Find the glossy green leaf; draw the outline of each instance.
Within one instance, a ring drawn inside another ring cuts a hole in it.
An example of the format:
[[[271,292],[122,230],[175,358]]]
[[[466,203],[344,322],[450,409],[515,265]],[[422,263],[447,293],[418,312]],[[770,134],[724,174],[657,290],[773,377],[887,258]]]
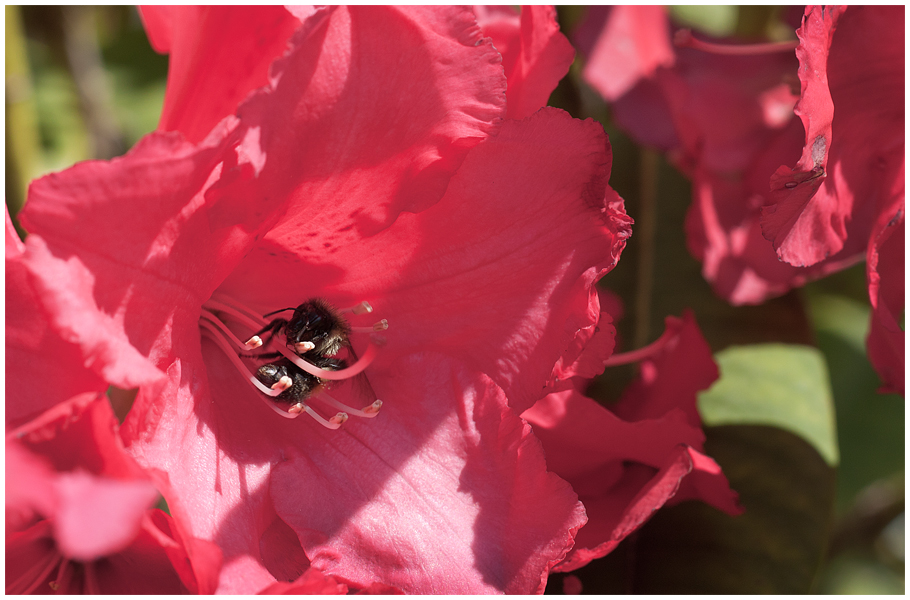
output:
[[[826,366],[821,352],[808,346],[780,344],[761,344],[726,348],[715,356],[722,376],[711,388],[699,396],[699,409],[705,424],[709,426],[741,424],[767,425],[779,427],[800,436],[812,445],[831,466],[837,466],[839,459],[832,395]]]

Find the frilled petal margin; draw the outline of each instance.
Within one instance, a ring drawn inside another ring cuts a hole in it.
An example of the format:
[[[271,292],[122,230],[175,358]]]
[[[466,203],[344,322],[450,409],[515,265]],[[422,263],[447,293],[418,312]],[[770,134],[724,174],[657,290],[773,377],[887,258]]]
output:
[[[800,43],[798,50],[802,94],[796,110],[805,127],[805,141],[800,160],[792,169],[782,165],[771,179],[771,204],[762,210],[762,229],[782,260],[797,266],[812,265],[840,252],[856,256],[865,250],[876,215],[888,204],[897,172],[903,173],[904,151],[904,8],[897,6],[808,7],[799,31]]]
[[[502,55],[502,62],[508,82],[507,99],[507,117],[513,119],[523,119],[547,104],[550,95],[568,71],[574,59],[574,48],[560,31],[556,16],[555,7],[539,5],[521,6],[520,15],[511,6],[475,6],[474,10],[484,34],[491,37],[495,47]]]
[[[839,206],[836,197],[829,199],[822,195],[810,203],[825,180],[829,151],[832,141],[831,127],[834,116],[834,107],[828,82],[828,54],[837,21],[847,7],[814,7],[807,10],[802,27],[796,32],[801,42],[796,52],[800,62],[801,97],[794,111],[803,121],[806,134],[806,142],[800,160],[794,168],[780,167],[771,180],[771,194],[773,203],[762,210],[762,225],[764,234],[773,244],[781,259],[796,266],[809,266],[840,250],[847,234],[843,230],[843,219],[853,203],[848,201]]]
[[[239,104],[255,89],[267,85],[269,65],[286,51],[289,39],[300,24],[299,20],[282,6],[172,6],[154,5],[140,7],[140,14],[151,44],[157,52],[169,54],[167,90],[158,129],[162,131],[180,131],[190,142],[199,143],[225,117],[234,114]]]
[[[734,515],[742,511],[719,466],[702,452],[704,437],[695,407],[696,391],[707,388],[717,375],[717,369],[692,317],[687,315],[683,320],[668,318],[667,332],[651,349],[651,355],[641,364],[641,378],[626,391],[614,413],[574,390],[549,395],[521,415],[532,425],[546,452],[548,468],[571,483],[585,507],[589,521],[578,533],[575,546],[565,561],[555,567],[555,571],[571,571],[609,553],[630,533],[639,527],[660,507],[686,499],[699,499]]]
[[[107,383],[93,371],[85,367],[82,353],[78,344],[66,339],[52,326],[42,310],[34,283],[21,261],[25,248],[14,228],[7,209],[6,214],[6,252],[5,256],[6,276],[5,298],[6,304],[6,351],[5,355],[6,375],[5,415],[7,430],[22,424],[52,406],[80,393],[107,389]]]
[[[23,260],[50,321],[62,337],[80,344],[85,363],[107,381],[127,390],[164,378],[157,364],[169,365],[172,340],[195,330],[199,307],[252,241],[263,220],[250,219],[243,227],[213,228],[208,218],[206,192],[220,172],[224,150],[217,141],[197,147],[182,141],[177,134],[153,134],[144,138],[127,155],[109,162],[89,161],[33,182],[21,220],[30,231]]]

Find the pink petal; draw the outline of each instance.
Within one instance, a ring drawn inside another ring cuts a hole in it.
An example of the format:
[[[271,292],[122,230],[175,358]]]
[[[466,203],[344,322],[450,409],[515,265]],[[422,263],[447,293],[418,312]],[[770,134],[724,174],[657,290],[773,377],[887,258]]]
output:
[[[419,349],[435,349],[460,358],[489,375],[503,388],[518,411],[538,400],[560,357],[569,365],[577,359],[579,331],[595,325],[600,311],[593,283],[614,266],[630,233],[630,221],[622,209],[622,201],[607,184],[611,154],[600,124],[577,121],[557,109],[545,108],[525,121],[506,121],[499,135],[474,148],[452,181],[444,198],[436,206],[416,215],[404,213],[387,231],[327,250],[320,230],[298,231],[284,247],[269,243],[254,250],[220,290],[234,297],[247,298],[250,304],[265,307],[295,306],[308,297],[320,294],[341,307],[366,299],[391,325],[379,361],[393,361],[397,355]]]
[[[904,9],[900,7],[857,7],[833,9],[808,8],[799,32],[802,93],[797,109],[806,131],[802,157],[792,169],[782,166],[771,180],[773,204],[762,211],[762,228],[765,236],[770,239],[782,260],[795,265],[811,265],[838,253],[856,257],[865,250],[878,207],[885,202],[904,161]],[[865,43],[872,38],[876,44]]]
[[[155,540],[163,549],[173,568],[186,588],[193,593],[209,595],[215,593],[218,578],[222,563],[222,552],[216,545],[210,542],[189,536],[180,525],[166,513],[158,509],[147,511],[143,531]]]
[[[291,39],[292,50],[273,64],[271,90],[254,95],[237,113],[249,129],[259,129],[260,146],[269,159],[260,180],[267,197],[294,196],[287,215],[265,240],[286,245],[288,239],[299,238],[292,251],[302,255],[314,241],[323,253],[389,225],[401,210],[420,210],[436,202],[442,195],[451,176],[472,146],[496,131],[504,111],[505,82],[498,53],[483,37],[470,9],[360,6],[323,9],[307,19]],[[329,235],[317,241],[303,236],[308,231],[325,230]]]
[[[7,519],[9,528],[11,512],[21,514],[24,507],[32,508],[45,519],[19,536],[7,538],[7,552],[33,553],[40,550],[55,568],[42,573],[39,563],[7,563],[8,572],[16,581],[14,589],[36,586],[43,590],[51,580],[63,590],[94,593],[172,593],[184,591],[212,592],[220,563],[220,550],[204,541],[189,539],[185,545],[166,513],[145,510],[159,495],[149,478],[124,451],[116,430],[117,424],[106,397],[87,394],[57,405],[7,436],[18,441],[7,448],[7,475],[14,477],[7,494]],[[82,564],[74,573],[73,560]],[[23,455],[31,458],[23,463]]]
[[[513,119],[523,119],[547,104],[550,95],[560,81],[567,73],[574,59],[574,49],[559,29],[555,7],[534,5],[521,7],[520,17],[509,7],[500,6],[484,7],[474,7],[484,34],[492,38],[494,46],[502,53],[504,70],[508,81],[507,102],[508,107],[507,116]]]
[[[704,437],[700,429],[687,423],[683,412],[676,410],[658,418],[625,422],[592,400],[573,391],[549,395],[522,415],[532,424],[546,451],[548,467],[572,484],[587,511],[588,523],[577,533],[575,546],[565,561],[556,567],[557,572],[571,571],[609,553],[619,542],[645,522],[659,508],[671,500],[698,499],[736,515],[742,510],[719,467],[692,446],[701,447]]]
[[[806,133],[806,142],[800,160],[793,169],[779,168],[771,180],[773,204],[763,210],[762,219],[763,230],[767,238],[772,241],[781,259],[796,266],[811,265],[840,250],[845,236],[841,224],[845,214],[839,206],[821,205],[821,198],[810,207],[809,202],[823,182],[832,140],[831,130],[834,108],[828,84],[827,70],[828,54],[836,23],[846,7],[809,7],[806,12],[802,27],[796,32],[801,41],[796,53],[800,61],[801,98],[794,111],[802,118]],[[804,220],[801,216],[807,208],[809,212]]]
[[[83,472],[63,473],[57,479],[55,487],[61,505],[54,519],[54,534],[61,552],[67,557],[78,560],[91,560],[120,551],[129,545],[138,533],[145,511],[153,505],[159,496],[156,489],[149,481],[119,481],[93,476]]]
[[[36,291],[55,331],[67,341],[79,345],[86,364],[109,382],[128,389],[162,377],[157,365],[170,363],[172,345],[184,335],[198,340],[198,308],[258,235],[275,203],[261,203],[242,222],[216,223],[207,191],[220,173],[219,159],[231,159],[231,153],[217,144],[226,131],[222,131],[209,142],[197,147],[183,142],[174,134],[150,134],[124,157],[108,162],[90,161],[33,182],[23,220],[31,232],[23,261],[35,283]],[[235,178],[241,169],[229,169],[228,175]]]
[[[544,446],[548,467],[571,484],[585,506],[589,520],[576,537],[576,544],[566,561],[556,568],[560,571],[572,570],[608,553],[626,536],[642,524],[655,511],[672,499],[673,503],[687,499],[699,499],[734,515],[741,511],[725,477],[715,462],[700,453],[704,439],[696,406],[697,392],[710,386],[719,377],[711,352],[690,313],[682,319],[667,317],[667,331],[659,340],[644,350],[639,377],[625,390],[622,400],[609,410],[574,390],[549,395],[523,413]]]
[[[585,80],[609,101],[614,101],[633,88],[641,80],[652,76],[658,67],[672,65],[675,59],[669,36],[669,23],[665,8],[658,6],[614,6],[610,7],[589,7],[587,18],[577,32],[577,44],[588,57],[583,74]]]
[[[132,345],[124,330],[124,325],[101,309],[92,294],[101,287],[88,267],[76,257],[65,260],[55,257],[39,234],[33,234],[28,237],[27,250],[23,263],[30,280],[35,284],[34,294],[49,317],[49,329],[73,348],[69,362],[88,366],[97,377],[83,377],[87,384],[98,377],[127,390],[162,377],[160,371]],[[56,395],[47,399],[52,402]]]
[[[649,346],[650,352],[648,357],[640,363],[640,376],[624,391],[622,399],[613,407],[613,411],[623,419],[632,420],[659,418],[675,410],[682,410],[689,424],[700,429],[701,421],[697,407],[697,393],[707,389],[718,379],[719,373],[710,348],[702,335],[691,311],[686,311],[681,319],[670,316],[666,317],[666,328],[664,333],[656,342]]]
[[[47,461],[29,451],[13,439],[7,438],[5,450],[5,490],[6,524],[7,536],[12,532],[25,530],[42,518],[56,513],[58,500],[53,488],[54,471]]]
[[[900,192],[892,195],[894,199],[899,198],[899,206],[892,206],[882,210],[869,242],[867,268],[872,314],[867,344],[869,358],[884,383],[880,391],[903,394],[905,389],[905,336],[901,323],[905,310],[905,260],[903,170],[901,176],[895,183],[900,185]]]
[[[347,424],[343,432],[316,432],[300,437],[301,452],[276,466],[270,492],[279,515],[295,529],[314,566],[361,587],[378,580],[411,593],[532,593],[542,590],[549,568],[565,556],[577,528],[584,522],[583,512],[568,484],[546,471],[543,454],[530,429],[508,407],[500,389],[487,378],[472,373],[457,363],[441,357],[420,355],[400,361],[393,373],[374,382],[378,390],[394,390],[409,401],[405,405],[390,402],[375,422]]]
[[[161,131],[179,131],[191,142],[201,142],[217,123],[236,112],[238,106],[250,92],[267,84],[269,65],[285,51],[290,36],[300,24],[299,20],[281,6],[166,6],[141,6],[140,13],[151,43],[157,52],[169,54],[167,91],[159,125]]]
[[[148,480],[147,476],[124,450],[123,445],[117,433],[118,425],[107,397],[103,394],[85,393],[54,406],[29,422],[8,434],[16,439],[31,451],[49,460],[57,471],[85,470],[95,475],[124,480]]]
[[[6,216],[6,348],[5,360],[7,377],[6,388],[6,424],[8,428],[20,425],[52,406],[80,393],[88,391],[103,391],[108,385],[85,366],[79,347],[61,336],[51,325],[42,310],[33,281],[23,263],[24,246],[13,227],[7,209]]]
[[[347,586],[336,581],[333,577],[325,575],[316,569],[310,568],[292,582],[278,582],[260,591],[259,594],[266,595],[289,594],[346,594],[348,590]]]

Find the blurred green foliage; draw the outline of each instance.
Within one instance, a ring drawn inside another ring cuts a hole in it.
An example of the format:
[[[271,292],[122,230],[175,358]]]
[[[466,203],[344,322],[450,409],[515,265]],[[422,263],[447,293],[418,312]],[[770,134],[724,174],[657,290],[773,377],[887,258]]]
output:
[[[652,341],[662,333],[664,316],[692,309],[721,366],[723,377],[701,400],[707,426],[707,451],[722,465],[748,512],[736,519],[697,502],[666,508],[608,556],[577,572],[586,593],[654,592],[731,593],[902,593],[904,589],[904,400],[901,396],[877,394],[878,379],[865,354],[870,309],[862,264],[755,307],[731,307],[714,295],[700,274],[701,266],[686,251],[682,222],[690,201],[690,183],[662,157],[638,146],[613,126],[608,106],[581,80],[581,56],[550,100],[579,118],[597,118],[609,133],[615,156],[611,184],[623,197],[636,225],[621,262],[602,283],[622,298],[626,313],[617,321],[619,351],[628,350]],[[28,180],[88,158],[107,158],[124,151],[157,125],[166,85],[167,58],[151,51],[137,12],[133,7],[6,6],[6,197],[12,216],[19,212]],[[670,14],[681,23],[712,36],[735,35],[770,40],[793,39],[793,27],[784,22],[787,7],[676,6]],[[632,367],[617,367],[595,381],[588,393],[606,403],[616,398],[635,373]],[[559,6],[562,29],[570,37],[586,8]],[[74,53],[101,69],[100,85],[85,86],[86,68],[74,66]],[[553,576],[547,591],[560,591],[562,576]],[[762,385],[755,378],[771,373],[777,378]],[[800,398],[788,406],[787,391]]]
[[[11,215],[15,216],[24,200],[28,182],[46,173],[63,169],[79,161],[94,158],[108,158],[123,153],[143,135],[155,129],[162,108],[167,72],[167,57],[156,54],[150,47],[135,7],[6,6],[7,119],[6,140],[6,196]]]

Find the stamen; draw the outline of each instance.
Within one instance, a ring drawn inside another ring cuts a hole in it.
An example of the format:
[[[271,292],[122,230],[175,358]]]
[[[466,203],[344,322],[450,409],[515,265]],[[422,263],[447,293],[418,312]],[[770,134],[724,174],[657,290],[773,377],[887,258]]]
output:
[[[271,388],[273,391],[277,391],[281,392],[285,391],[290,388],[293,384],[293,380],[289,377],[285,375],[280,378],[279,381],[272,385]]]
[[[385,318],[368,327],[352,327],[349,329],[353,332],[364,333],[370,333],[375,332],[384,331],[388,329],[388,322]]]
[[[373,312],[372,306],[366,301],[363,301],[358,304],[352,307],[347,308],[336,311],[341,314],[352,313],[356,315],[365,314]]]
[[[725,55],[758,55],[779,52],[786,52],[795,50],[800,42],[796,41],[773,42],[754,44],[721,44],[700,40],[694,37],[690,29],[679,29],[674,36],[674,43],[677,47],[694,49],[714,54]]]
[[[221,311],[225,313],[229,314],[246,326],[255,331],[261,329],[265,321],[259,316],[254,317],[250,316],[237,307],[211,299],[204,303],[208,308]],[[202,312],[208,312],[204,308]]]
[[[271,389],[262,384],[255,375],[251,374],[247,368],[230,347],[227,341],[221,336],[218,328],[207,320],[200,320],[200,324],[203,328],[203,332],[218,345],[244,377],[261,393],[270,397],[276,397],[292,385],[292,381],[288,386],[282,389]],[[327,420],[302,403],[292,406],[290,410],[284,411],[273,402],[263,396],[259,396],[268,407],[283,417],[293,419],[305,412],[312,418],[325,427],[334,430],[347,420],[347,416],[340,413]],[[286,379],[290,382],[290,378],[284,377],[272,387],[277,387]]]
[[[374,418],[379,412],[382,406],[382,401],[378,399],[368,406],[361,409],[357,409],[347,405],[339,401],[323,391],[317,396],[324,402],[334,407],[345,411],[356,416],[367,418]]]
[[[360,373],[367,368],[377,355],[376,345],[371,343],[367,348],[363,355],[351,366],[345,369],[337,370],[328,370],[322,369],[308,362],[285,347],[278,344],[276,350],[291,361],[301,369],[313,375],[322,379],[333,380],[344,380]]]
[[[271,397],[276,397],[285,390],[274,390],[261,383],[258,378],[249,371],[245,365],[220,334],[219,330],[206,320],[201,320],[200,325],[206,330],[202,333],[209,333],[208,337],[217,343],[218,345],[244,377],[253,384],[257,390]],[[272,402],[267,403],[272,407]]]
[[[338,413],[329,419],[324,418],[304,403],[300,402],[290,407],[289,411],[296,416],[305,412],[322,426],[333,430],[337,429],[348,420],[348,415],[343,412]]]
[[[217,310],[223,310],[233,314],[240,313],[247,317],[258,321],[261,317],[261,311],[257,311],[233,300],[232,298],[218,294],[214,294],[205,304]]]
[[[284,410],[271,400],[294,386],[294,380],[286,375],[269,387],[262,383],[249,369],[231,345],[241,350],[250,350],[272,344],[272,348],[295,364],[299,369],[323,380],[344,380],[359,374],[369,366],[377,355],[376,341],[383,337],[375,334],[388,329],[388,321],[383,319],[368,327],[351,327],[350,332],[369,333],[371,341],[361,357],[351,366],[338,370],[329,370],[318,367],[301,356],[315,349],[317,345],[308,341],[296,343],[289,347],[275,340],[274,331],[265,341],[258,335],[253,335],[245,342],[241,341],[221,319],[227,317],[250,329],[261,330],[269,323],[249,308],[229,298],[217,297],[206,302],[201,312],[200,325],[204,334],[215,342],[241,373],[261,394],[262,400],[273,410],[285,418],[295,418],[304,412],[325,427],[335,430],[349,418],[348,412],[361,417],[374,418],[383,405],[378,399],[368,406],[358,409],[342,403],[321,391],[313,390],[318,398],[323,399],[326,404],[343,410],[327,420],[311,408],[301,399]],[[368,302],[364,301],[352,307],[340,310],[339,313],[366,314],[374,311]],[[265,316],[296,309],[288,308],[275,311]]]
[[[243,342],[213,313],[202,308],[201,313],[201,317],[213,325],[238,348],[245,349],[250,348],[250,342],[254,339],[258,339],[258,336],[254,336],[247,342]],[[262,345],[261,338],[259,342],[260,347]]]

